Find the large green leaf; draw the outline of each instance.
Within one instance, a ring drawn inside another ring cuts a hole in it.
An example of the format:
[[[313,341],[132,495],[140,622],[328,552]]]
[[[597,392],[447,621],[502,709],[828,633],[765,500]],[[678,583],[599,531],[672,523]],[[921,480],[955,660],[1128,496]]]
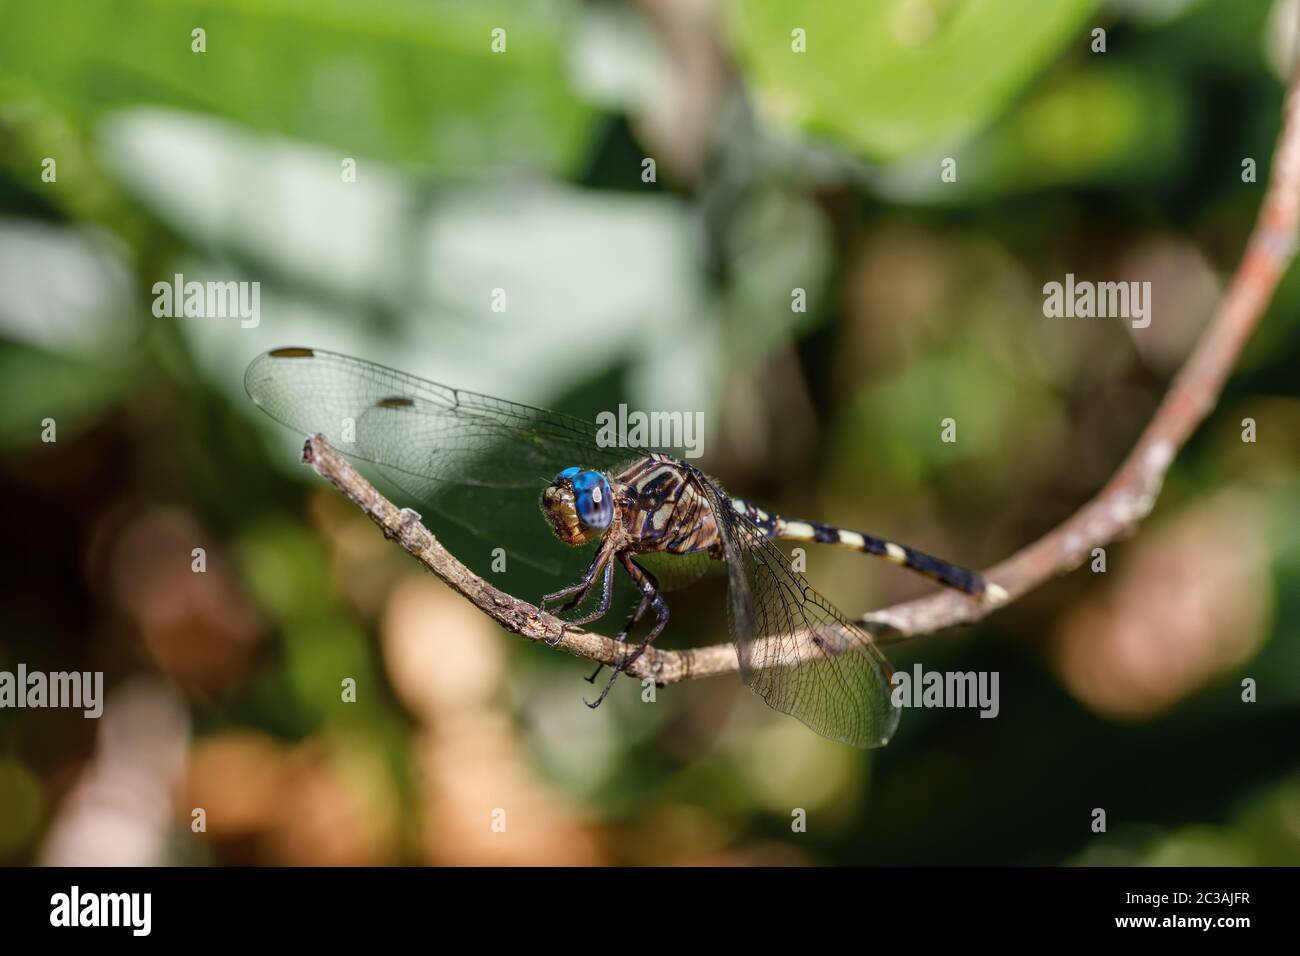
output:
[[[1039,85],[1002,120],[956,152],[961,172],[954,182],[944,182],[937,176],[940,154],[901,163],[882,172],[873,183],[879,193],[895,200],[946,203],[985,201],[1004,195],[1076,184],[1167,184],[1175,171],[1188,138],[1190,105],[1185,91],[1162,70],[1136,67],[1118,62],[1114,66],[1098,64],[1060,74]]]
[[[1085,45],[1089,39],[1081,29],[1096,4],[1091,0],[833,0],[797,5],[779,0],[746,0],[735,5],[730,30],[736,52],[763,114],[771,121],[832,140],[873,161],[890,161],[963,139],[987,125],[1071,40]],[[796,30],[804,30],[805,52],[794,51]]]
[[[33,95],[51,102],[77,121],[88,123],[110,108],[144,104],[180,107],[225,116],[253,128],[337,147],[344,156],[376,158],[446,170],[466,170],[497,163],[569,167],[581,150],[594,115],[567,87],[563,59],[568,4],[397,0],[357,3],[341,0],[244,0],[226,3],[198,0],[0,0],[0,103]],[[206,52],[192,52],[191,32],[198,27],[206,31]],[[492,30],[505,29],[506,52],[492,52]]]

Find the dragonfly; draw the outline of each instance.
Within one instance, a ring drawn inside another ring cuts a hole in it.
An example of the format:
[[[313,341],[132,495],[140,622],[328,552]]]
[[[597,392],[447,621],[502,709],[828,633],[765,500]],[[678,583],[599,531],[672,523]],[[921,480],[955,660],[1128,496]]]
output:
[[[643,638],[613,671],[591,707],[600,706],[617,679],[663,632],[671,616],[661,578],[697,579],[705,565],[724,565],[728,582],[727,619],[742,681],[771,708],[794,717],[822,736],[865,748],[885,745],[898,726],[899,708],[892,698],[892,669],[872,637],[816,592],[774,541],[818,542],[876,556],[981,600],[1000,601],[1006,593],[978,573],[886,539],[830,525],[782,516],[743,498],[728,495],[719,482],[688,462],[661,452],[613,447],[601,438],[594,421],[447,386],[348,355],[300,346],[263,352],[248,367],[244,383],[251,400],[275,420],[304,434],[322,434],[346,455],[371,464],[407,494],[454,519],[463,519],[472,502],[491,510],[497,497],[510,491],[530,495],[542,512],[531,519],[546,527],[550,546],[594,547],[594,556],[577,582],[543,596],[539,607],[567,615],[595,595],[595,609],[564,619],[566,627],[590,624],[609,613],[616,569],[635,585],[635,607],[615,639],[625,643],[648,613],[653,618]]]

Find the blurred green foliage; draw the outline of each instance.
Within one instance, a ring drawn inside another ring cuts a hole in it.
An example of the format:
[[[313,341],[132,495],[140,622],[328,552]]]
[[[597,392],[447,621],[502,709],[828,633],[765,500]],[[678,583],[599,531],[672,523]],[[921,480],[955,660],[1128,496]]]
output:
[[[564,78],[563,48],[568,10],[556,4],[414,0],[361,5],[343,0],[222,3],[209,0],[131,0],[109,4],[67,0],[4,3],[0,53],[9,100],[29,97],[45,103],[79,124],[90,124],[113,109],[144,102],[222,116],[256,131],[332,146],[350,155],[465,175],[498,165],[536,165],[561,172],[572,167],[589,135],[596,115],[575,96]],[[495,26],[509,22],[505,53],[495,53],[484,40]],[[205,30],[205,55],[193,53],[195,29]]]
[[[1079,36],[1097,6],[1090,0],[1059,0],[1048,5],[1029,0],[956,0],[818,4],[800,8],[775,0],[733,4],[735,45],[761,107],[779,119],[842,144],[877,162],[899,159],[963,140],[998,116],[1033,78]]]

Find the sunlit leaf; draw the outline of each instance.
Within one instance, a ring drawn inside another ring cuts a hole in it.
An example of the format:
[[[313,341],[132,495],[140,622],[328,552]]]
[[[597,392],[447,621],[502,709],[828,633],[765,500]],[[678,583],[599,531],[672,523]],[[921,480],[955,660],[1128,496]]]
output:
[[[736,53],[755,92],[761,112],[773,123],[837,141],[871,161],[890,160],[963,139],[993,120],[1072,40],[1085,49],[1088,38],[1080,29],[1096,5],[1090,0],[872,0],[794,5],[776,0],[753,0],[735,5],[731,32]],[[796,52],[801,31],[805,52]]]
[[[225,4],[188,0],[119,0],[110,4],[88,0],[0,1],[0,96],[15,98],[26,92],[52,101],[80,122],[90,123],[106,110],[133,105],[173,106],[223,116],[256,129],[334,146],[346,156],[367,156],[444,170],[465,170],[502,163],[567,168],[583,145],[594,113],[570,92],[563,61],[567,6],[550,3],[455,3],[444,0],[388,0],[382,3],[279,0]],[[505,52],[492,52],[493,29],[505,29]],[[202,29],[205,51],[195,53],[193,31]]]

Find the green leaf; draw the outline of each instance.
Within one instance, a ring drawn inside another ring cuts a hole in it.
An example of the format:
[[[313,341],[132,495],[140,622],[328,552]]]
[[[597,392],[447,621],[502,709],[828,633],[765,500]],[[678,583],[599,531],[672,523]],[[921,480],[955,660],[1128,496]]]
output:
[[[567,169],[582,151],[595,115],[567,86],[562,55],[569,25],[557,4],[455,3],[444,0],[388,0],[361,4],[339,0],[269,0],[222,3],[198,0],[42,0],[0,0],[0,101],[34,97],[52,102],[77,122],[89,124],[109,109],[143,104],[178,107],[227,117],[255,129],[337,147],[343,156],[363,156],[451,171],[504,163]],[[505,29],[506,52],[492,52],[493,29]],[[204,29],[206,52],[193,52],[192,30]]]
[[[904,163],[883,171],[876,183],[878,191],[891,198],[944,203],[987,201],[1005,195],[1083,183],[1159,187],[1175,175],[1189,134],[1189,105],[1178,85],[1164,71],[1107,64],[1062,74],[1040,85],[999,123],[955,154],[960,171],[955,181],[944,183],[937,174],[942,157],[933,156]]]
[[[872,161],[889,161],[961,140],[984,128],[1072,39],[1087,49],[1080,29],[1095,6],[1093,0],[835,0],[796,6],[782,0],[750,0],[735,5],[731,32],[736,53],[765,116],[770,122],[834,141]],[[797,30],[804,30],[805,52],[795,52]]]

